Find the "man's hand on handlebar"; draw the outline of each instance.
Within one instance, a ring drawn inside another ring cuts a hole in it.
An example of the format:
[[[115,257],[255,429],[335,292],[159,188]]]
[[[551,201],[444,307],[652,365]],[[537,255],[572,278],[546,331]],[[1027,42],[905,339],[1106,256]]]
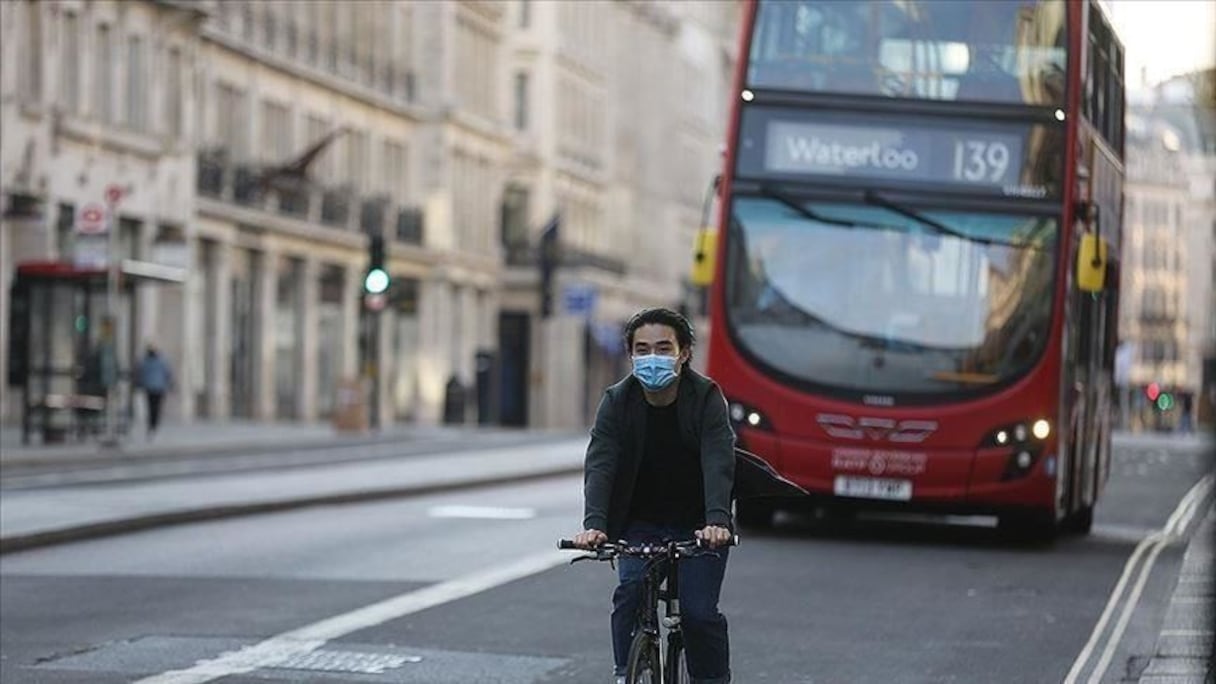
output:
[[[579,533],[574,536],[573,540],[576,547],[589,550],[594,549],[608,540],[607,535],[602,531],[594,529],[590,529]]]
[[[709,547],[714,548],[730,544],[732,541],[732,533],[728,528],[715,525],[708,525],[702,529],[695,532],[696,538],[706,543]]]

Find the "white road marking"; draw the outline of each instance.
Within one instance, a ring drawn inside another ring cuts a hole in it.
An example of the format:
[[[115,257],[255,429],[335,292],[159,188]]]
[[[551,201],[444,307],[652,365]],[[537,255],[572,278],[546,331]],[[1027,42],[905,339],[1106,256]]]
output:
[[[475,594],[546,570],[569,561],[569,555],[556,551],[548,551],[394,597],[284,633],[269,638],[255,645],[224,653],[212,659],[200,661],[188,669],[169,671],[139,680],[134,684],[201,684],[232,675],[248,673],[259,668],[272,667],[291,658],[297,658],[321,648],[329,641],[400,617]]]
[[[499,519],[530,519],[536,517],[536,510],[532,508],[515,508],[465,505],[445,505],[433,507],[427,512],[430,517],[443,518]]]
[[[1089,639],[1067,674],[1064,684],[1076,684],[1105,633],[1108,622],[1124,598],[1124,591],[1136,570],[1141,557],[1147,555],[1130,593],[1126,597],[1118,620],[1107,638],[1099,660],[1087,681],[1091,684],[1099,683],[1110,663],[1150,574],[1152,567],[1162,550],[1184,533],[1199,507],[1213,485],[1213,475],[1209,474],[1196,483],[1181,500],[1161,530],[1151,533],[1140,541],[1125,564],[1121,575]]]

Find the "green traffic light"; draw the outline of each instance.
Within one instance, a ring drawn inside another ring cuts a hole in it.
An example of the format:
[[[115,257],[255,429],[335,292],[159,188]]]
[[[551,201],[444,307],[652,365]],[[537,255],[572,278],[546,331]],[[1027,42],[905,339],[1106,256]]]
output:
[[[87,330],[88,324],[88,319],[83,315],[78,315],[75,320],[74,324],[75,330],[79,333],[83,333]]]
[[[1167,392],[1161,393],[1156,402],[1157,408],[1162,411],[1168,411],[1172,409],[1174,405],[1174,400],[1171,394]]]
[[[365,292],[372,294],[380,294],[385,292],[388,288],[390,281],[389,276],[385,270],[378,268],[374,268],[366,274],[364,284]]]

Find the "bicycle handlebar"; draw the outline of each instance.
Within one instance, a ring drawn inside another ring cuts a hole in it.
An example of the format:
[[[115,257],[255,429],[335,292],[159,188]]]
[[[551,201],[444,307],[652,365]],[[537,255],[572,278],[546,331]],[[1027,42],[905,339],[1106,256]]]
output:
[[[576,550],[591,551],[606,556],[626,555],[635,556],[646,556],[663,555],[668,553],[669,549],[675,551],[708,550],[713,548],[700,539],[692,539],[680,541],[652,542],[630,545],[623,540],[616,542],[606,542],[590,549],[584,549],[575,545],[573,539],[558,539],[558,550]],[[724,546],[737,546],[740,542],[738,535],[732,535],[730,539]]]

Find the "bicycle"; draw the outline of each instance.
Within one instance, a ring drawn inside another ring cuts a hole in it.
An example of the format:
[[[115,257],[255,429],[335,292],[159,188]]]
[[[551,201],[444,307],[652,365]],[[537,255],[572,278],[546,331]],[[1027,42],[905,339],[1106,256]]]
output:
[[[584,560],[615,561],[620,555],[647,560],[642,577],[642,593],[634,636],[629,650],[625,684],[684,684],[689,681],[686,668],[679,606],[678,563],[681,558],[715,553],[698,539],[693,540],[654,542],[630,545],[623,541],[603,543],[588,553],[571,560],[571,564]],[[581,550],[570,539],[560,539],[557,548],[564,550]],[[728,545],[735,546],[740,542],[735,534]],[[659,617],[659,601],[664,603],[663,618]],[[662,648],[664,629],[666,649]]]

